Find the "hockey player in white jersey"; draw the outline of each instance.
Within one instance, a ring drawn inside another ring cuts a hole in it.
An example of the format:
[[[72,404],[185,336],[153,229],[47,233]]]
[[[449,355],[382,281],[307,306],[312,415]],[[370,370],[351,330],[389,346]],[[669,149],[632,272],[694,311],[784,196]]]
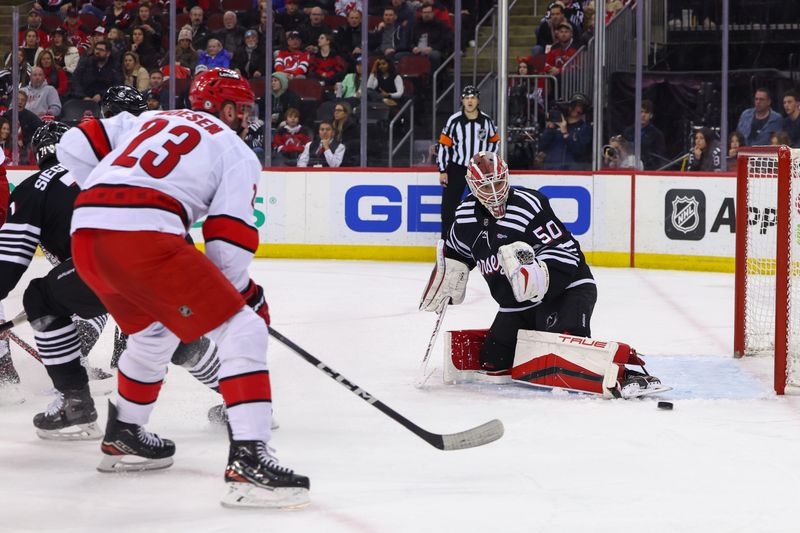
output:
[[[591,339],[590,322],[597,296],[596,284],[578,243],[553,211],[547,198],[536,190],[510,187],[507,166],[500,156],[490,152],[480,152],[471,158],[466,177],[471,193],[459,206],[447,240],[441,241],[437,250],[437,262],[422,298],[419,309],[440,313],[448,303],[457,304],[463,302],[469,270],[478,267],[500,308],[489,330],[470,330],[450,332],[452,366],[457,370],[481,372],[501,381],[512,380],[539,387],[567,389],[613,397],[633,397],[667,390],[658,379],[645,373],[643,360],[626,344]],[[627,364],[641,366],[641,372],[627,368]]]
[[[254,96],[246,81],[233,71],[217,68],[196,76],[188,94],[192,110],[152,111],[135,118],[124,113],[110,119],[87,122],[67,133],[58,146],[58,156],[83,189],[77,199],[72,222],[74,263],[81,277],[90,285],[125,333],[131,336],[120,359],[117,403],[110,406],[99,471],[166,468],[172,464],[175,443],[143,430],[156,401],[172,353],[180,341],[189,342],[205,334],[219,346],[219,386],[228,413],[231,443],[225,478],[229,490],[221,502],[227,506],[292,507],[308,503],[309,480],[280,465],[270,452],[271,397],[266,357],[269,316],[262,289],[249,278],[247,269],[258,244],[253,209],[260,166],[257,158],[234,132],[253,104]],[[204,216],[205,255],[183,240],[189,227]]]

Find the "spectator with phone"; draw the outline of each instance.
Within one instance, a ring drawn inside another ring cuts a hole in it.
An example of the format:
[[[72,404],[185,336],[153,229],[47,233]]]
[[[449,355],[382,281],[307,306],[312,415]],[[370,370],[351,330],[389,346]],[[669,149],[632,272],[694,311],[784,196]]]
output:
[[[589,106],[589,99],[581,93],[575,93],[568,102],[558,104],[548,112],[546,124],[539,141],[540,154],[536,158],[543,163],[543,169],[554,170],[579,170],[588,169],[590,165],[590,153],[592,141],[592,128],[584,119]]]

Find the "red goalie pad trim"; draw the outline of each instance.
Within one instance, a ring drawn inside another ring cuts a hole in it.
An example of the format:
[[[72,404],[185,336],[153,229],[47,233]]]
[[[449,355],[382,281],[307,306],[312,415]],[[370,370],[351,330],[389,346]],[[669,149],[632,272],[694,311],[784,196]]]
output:
[[[104,127],[99,120],[88,120],[81,123],[78,127],[86,137],[97,158],[98,162],[111,152],[111,147],[110,142]]]
[[[240,404],[256,402],[271,402],[271,387],[268,370],[249,373],[219,379],[219,388],[225,402],[227,409]]]
[[[489,331],[488,329],[478,329],[474,330],[465,330],[449,331],[450,335],[451,343],[450,347],[452,362],[455,368],[459,370],[480,370],[480,351],[485,341]]]
[[[121,397],[130,402],[142,405],[147,405],[155,402],[159,394],[162,385],[162,381],[149,383],[136,380],[125,375],[122,371],[118,371],[118,392]]]
[[[221,240],[238,247],[253,253],[257,250],[259,242],[258,232],[254,227],[250,226],[243,221],[230,216],[209,216],[203,224],[203,233],[205,242],[209,242],[213,240]]]
[[[603,376],[592,372],[565,359],[554,354],[548,354],[533,359],[511,369],[512,380],[523,381],[542,386],[568,389],[603,394],[602,386]]]

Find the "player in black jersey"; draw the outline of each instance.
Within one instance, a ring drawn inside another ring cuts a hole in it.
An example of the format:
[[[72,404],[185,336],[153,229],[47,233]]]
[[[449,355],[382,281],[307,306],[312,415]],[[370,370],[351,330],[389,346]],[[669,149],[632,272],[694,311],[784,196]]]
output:
[[[493,152],[480,152],[470,160],[466,177],[471,193],[457,208],[455,220],[446,241],[440,241],[436,265],[420,305],[421,310],[441,312],[448,302],[455,304],[463,302],[469,270],[478,267],[500,308],[481,345],[475,368],[494,374],[510,375],[513,379],[540,386],[554,386],[610,395],[641,395],[664,390],[656,378],[624,369],[625,364],[644,364],[626,344],[591,340],[590,322],[597,297],[596,285],[578,242],[552,210],[548,198],[536,190],[509,187],[507,164]],[[627,389],[628,379],[645,376]]]

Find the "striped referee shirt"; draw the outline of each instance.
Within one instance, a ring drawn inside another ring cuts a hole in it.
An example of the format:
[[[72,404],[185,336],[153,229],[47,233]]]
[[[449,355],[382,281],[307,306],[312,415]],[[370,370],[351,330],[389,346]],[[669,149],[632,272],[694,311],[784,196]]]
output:
[[[483,151],[496,152],[499,139],[499,135],[495,125],[490,117],[480,110],[476,119],[472,120],[467,118],[463,111],[459,111],[450,116],[440,135],[437,157],[437,164],[440,173],[444,173],[449,163],[457,164],[466,167],[472,157],[477,153]]]

